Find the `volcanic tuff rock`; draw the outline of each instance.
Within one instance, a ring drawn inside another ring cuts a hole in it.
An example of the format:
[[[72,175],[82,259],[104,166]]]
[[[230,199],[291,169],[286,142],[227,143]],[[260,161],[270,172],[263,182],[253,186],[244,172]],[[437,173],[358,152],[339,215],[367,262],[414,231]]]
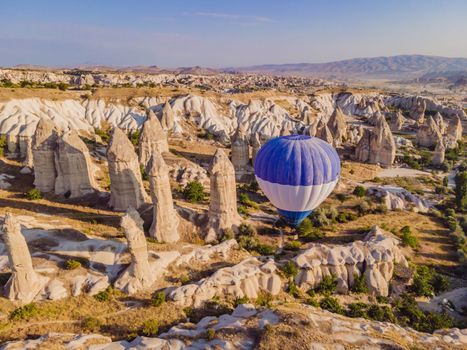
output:
[[[257,155],[261,147],[261,141],[258,133],[253,133],[250,139],[251,144],[252,148],[252,164],[254,167],[254,163]]]
[[[161,124],[162,128],[166,131],[169,132],[173,129],[175,124],[174,117],[174,113],[171,106],[169,101],[167,101],[164,105],[164,107],[162,111]]]
[[[333,141],[333,147],[340,147],[344,141],[347,135],[347,123],[345,117],[342,112],[342,110],[338,107],[336,107],[327,124],[328,127],[332,135]]]
[[[280,292],[282,285],[281,279],[276,272],[276,266],[273,260],[271,259],[264,263],[260,261],[255,257],[251,257],[244,260],[235,266],[222,268],[218,270],[212,275],[197,282],[179,287],[169,292],[168,298],[181,305],[199,307],[206,301],[210,300],[216,296],[224,296],[234,298],[239,298],[246,297],[256,299],[261,291],[275,295]]]
[[[355,275],[359,277],[364,274],[369,294],[387,296],[389,291],[388,284],[392,277],[394,269],[394,264],[401,264],[407,268],[408,264],[399,247],[399,241],[391,235],[384,233],[375,225],[362,241],[355,241],[348,245],[339,245],[331,246],[323,244],[312,244],[311,248],[296,256],[294,260],[300,270],[294,281],[300,287],[306,289],[318,287],[324,276],[334,275],[338,279],[337,291],[341,293],[347,293],[354,282]]]
[[[169,177],[168,168],[161,154],[156,152],[152,155],[147,172],[149,179],[151,196],[153,204],[153,221],[149,231],[150,236],[154,237],[160,242],[175,242],[179,240],[180,236],[177,230],[179,221],[178,215],[174,209]]]
[[[396,132],[402,130],[406,120],[402,113],[400,111],[396,111],[398,112],[392,114],[390,126],[391,131]]]
[[[55,193],[59,195],[70,193],[70,197],[79,197],[93,192],[96,186],[94,179],[91,158],[86,144],[81,140],[76,131],[71,130],[59,138],[57,144],[57,148],[55,154],[55,164],[57,173],[57,177],[55,183]]]
[[[130,141],[122,130],[118,128],[114,128],[111,137],[107,153],[109,168],[111,198],[110,196],[109,206],[118,211],[124,211],[130,206],[138,208],[146,202],[147,196],[143,185],[138,158]]]
[[[428,202],[407,190],[403,188],[395,186],[383,185],[385,186],[378,186],[370,187],[366,190],[369,195],[373,195],[382,200],[388,210],[412,210],[415,212],[421,212],[425,213],[429,211],[430,206]]]
[[[438,111],[433,118],[439,129],[441,134],[445,134],[447,130],[447,125],[442,115],[441,115]]]
[[[416,137],[416,141],[419,146],[426,147],[430,148],[435,146],[442,138],[442,136],[438,126],[434,120],[430,115],[424,124],[419,126]]]
[[[328,126],[321,120],[318,124],[317,126],[316,137],[317,137],[325,141],[331,145],[335,144],[334,143],[333,135],[332,134]]]
[[[448,125],[445,138],[445,147],[448,149],[456,148],[458,146],[457,141],[460,141],[462,138],[462,131],[463,133],[462,123],[459,117],[455,115],[455,117],[451,119]]]
[[[231,155],[232,163],[234,167],[237,180],[240,180],[242,176],[248,172],[249,160],[249,144],[247,136],[244,127],[240,126],[234,136],[232,141],[231,150]]]
[[[41,119],[38,124],[33,139],[33,145],[32,149],[34,168],[34,173],[35,177],[34,184],[37,189],[42,192],[49,192],[54,191],[55,187],[56,172],[55,165],[55,157],[54,152],[55,152],[58,135],[58,130],[55,124],[51,120]]]
[[[139,159],[140,163],[143,167],[147,167],[152,155],[156,152],[161,153],[169,151],[167,139],[167,136],[162,128],[160,121],[152,110],[148,110],[147,118],[143,125],[139,141]]]
[[[154,277],[149,264],[146,240],[143,229],[143,221],[136,210],[130,206],[121,220],[121,227],[123,228],[128,243],[128,247],[131,257],[131,263],[123,273],[119,277],[115,283],[115,287],[129,294],[133,294],[138,291],[143,290],[151,286],[154,281]]]
[[[437,143],[435,149],[433,153],[432,164],[432,165],[437,166],[439,166],[443,164],[445,159],[445,153],[446,149],[444,145],[444,142],[441,138]]]
[[[7,248],[8,257],[12,273],[4,288],[4,294],[8,299],[18,301],[23,304],[31,302],[40,292],[49,279],[38,274],[34,270],[30,253],[26,241],[22,234],[20,225],[16,218],[10,214],[6,213],[2,229],[2,236]]]
[[[384,165],[392,165],[395,159],[396,147],[394,139],[390,129],[387,123],[383,117],[378,119],[377,124],[372,130],[369,129],[365,129],[362,137],[356,147],[355,156],[358,161]]]
[[[207,233],[205,239],[207,242],[216,240],[222,236],[225,230],[235,230],[240,222],[240,217],[237,211],[236,180],[235,182],[235,169],[222,149],[218,148],[212,160],[209,168],[210,178],[210,201],[208,215],[209,220],[208,224]]]

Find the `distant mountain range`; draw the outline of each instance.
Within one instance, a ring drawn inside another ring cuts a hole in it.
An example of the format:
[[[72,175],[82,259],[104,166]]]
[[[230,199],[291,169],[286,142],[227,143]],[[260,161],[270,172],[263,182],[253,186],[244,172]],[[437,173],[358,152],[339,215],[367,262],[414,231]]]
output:
[[[467,58],[452,58],[436,56],[418,55],[400,55],[384,57],[359,58],[323,63],[270,64],[241,67],[233,67],[218,69],[197,66],[166,69],[155,66],[136,66],[120,67],[101,65],[85,64],[61,67],[50,67],[30,65],[18,65],[13,68],[20,69],[45,70],[58,69],[90,71],[95,72],[99,71],[134,72],[153,74],[171,73],[178,74],[210,75],[222,72],[239,73],[252,73],[276,75],[295,75],[328,78],[348,78],[408,80],[426,77],[444,76],[451,71],[456,73],[452,75],[463,77],[463,72],[467,72]]]
[[[417,55],[397,55],[399,56],[364,58],[359,58],[323,63],[272,64],[259,65],[246,67],[234,68],[228,68],[227,70],[246,73],[256,73],[280,75],[295,75],[329,77],[331,76],[338,77],[349,77],[400,78],[414,78],[432,72],[463,71],[467,71],[467,58],[452,58],[435,56]]]

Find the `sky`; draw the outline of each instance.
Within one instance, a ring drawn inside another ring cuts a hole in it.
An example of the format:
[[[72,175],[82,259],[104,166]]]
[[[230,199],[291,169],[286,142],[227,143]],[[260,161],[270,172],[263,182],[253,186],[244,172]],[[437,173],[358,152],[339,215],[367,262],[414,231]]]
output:
[[[467,0],[230,0],[4,0],[0,0],[0,66],[13,66],[19,64],[32,64],[54,66],[65,66],[83,64],[101,64],[117,66],[153,65],[170,68],[198,65],[217,68],[279,63],[324,62],[360,57],[389,56],[403,54],[421,54],[454,57],[467,57]]]

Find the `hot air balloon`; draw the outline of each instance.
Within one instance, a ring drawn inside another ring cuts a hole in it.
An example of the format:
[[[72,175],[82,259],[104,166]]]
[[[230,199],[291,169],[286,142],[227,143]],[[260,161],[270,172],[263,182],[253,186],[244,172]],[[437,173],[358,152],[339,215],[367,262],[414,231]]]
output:
[[[305,135],[290,135],[271,139],[261,147],[256,157],[254,168],[257,181],[266,196],[290,225],[297,226],[317,207],[327,198],[337,184],[340,173],[340,161],[336,150],[328,143],[318,138]]]

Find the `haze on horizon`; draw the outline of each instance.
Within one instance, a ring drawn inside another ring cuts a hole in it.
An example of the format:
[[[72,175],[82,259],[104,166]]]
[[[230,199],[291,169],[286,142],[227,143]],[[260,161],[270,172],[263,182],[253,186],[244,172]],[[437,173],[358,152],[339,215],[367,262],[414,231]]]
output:
[[[181,0],[161,1],[142,0],[138,1],[47,0],[41,1],[18,0],[2,2],[0,14],[0,66],[12,66],[20,64],[30,64],[54,66],[85,64],[101,64],[118,66],[153,65],[167,68],[198,65],[213,67],[243,66],[276,63],[325,62],[360,57],[390,56],[402,54],[420,54],[453,57],[467,57],[467,17],[467,2],[463,0],[402,0],[382,1],[360,0],[351,1],[339,0],[318,1],[312,0],[292,0],[287,2],[275,0],[252,0],[222,1],[208,0],[186,1]]]

